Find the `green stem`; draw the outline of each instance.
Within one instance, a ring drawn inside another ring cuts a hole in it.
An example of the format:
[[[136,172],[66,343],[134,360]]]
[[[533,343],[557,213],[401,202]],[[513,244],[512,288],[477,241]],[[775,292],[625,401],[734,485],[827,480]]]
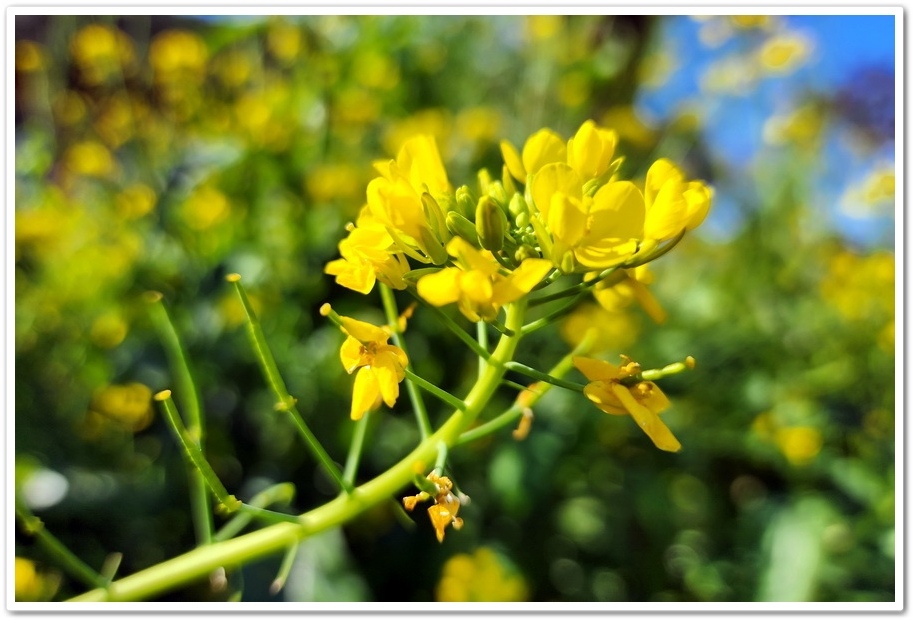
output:
[[[284,587],[292,568],[300,543],[296,541],[289,547],[284,555],[280,568],[276,577],[270,587],[270,593],[274,595],[278,593]]]
[[[482,359],[486,360],[490,360],[490,353],[486,350],[453,320],[439,308],[433,305],[427,305],[428,309],[435,313],[441,322]],[[412,288],[410,291],[418,300],[423,301]]]
[[[163,301],[162,295],[157,292],[150,292],[147,296],[149,301],[154,303],[152,317],[169,361],[169,367],[174,376],[179,400],[186,418],[188,433],[199,449],[204,450],[205,427],[199,395],[192,376],[184,348]],[[189,474],[189,489],[193,523],[198,544],[209,543],[213,537],[213,521],[212,508],[209,503],[206,484],[198,471],[192,470]]]
[[[391,328],[394,344],[406,352],[406,346],[398,325],[399,314],[392,289],[383,284],[379,284],[380,292],[388,323]],[[411,401],[422,440],[429,437],[432,431],[427,410],[420,394],[412,380],[408,379],[406,384],[409,397]],[[412,370],[409,362],[406,369]],[[411,361],[408,355],[408,362]]]
[[[577,392],[583,392],[585,385],[563,380],[546,373],[544,373],[525,365],[517,362],[507,362],[505,365],[506,369],[523,374],[530,377],[550,384]]]
[[[263,509],[275,503],[290,503],[295,495],[295,487],[290,483],[278,483],[267,488],[253,496],[247,506]],[[233,537],[246,527],[253,517],[251,513],[238,513],[223,526],[214,536],[214,541],[224,541]]]
[[[614,266],[602,271],[596,276],[565,289],[554,293],[534,298],[529,302],[532,307],[556,300],[579,294],[587,290],[595,284],[612,275],[615,271],[620,270],[618,281],[622,280],[625,275],[624,271],[618,266]]]
[[[17,496],[15,501],[16,513],[22,524],[24,531],[34,536],[39,545],[51,555],[63,569],[76,579],[91,587],[96,587],[103,596],[110,583],[110,581],[90,567],[78,557],[45,528],[43,521],[32,513],[21,499]]]
[[[467,408],[465,403],[458,398],[420,377],[408,369],[405,369],[405,376],[406,378],[457,410],[462,411]]]
[[[337,466],[309,428],[295,406],[295,400],[288,392],[267,343],[262,330],[244,289],[241,284],[241,277],[237,274],[231,274],[226,277],[235,287],[247,317],[248,332],[254,349],[265,377],[277,399],[277,409],[286,412],[311,453],[329,476],[345,491],[349,490]]]
[[[524,336],[530,334],[550,324],[567,313],[570,309],[581,301],[586,295],[585,290],[575,295],[571,300],[564,304],[559,308],[538,319],[523,326],[521,330]]]
[[[514,336],[501,338],[492,355],[486,371],[478,380],[466,398],[467,409],[453,413],[443,425],[396,464],[379,476],[354,489],[352,494],[339,496],[317,508],[300,516],[300,524],[282,523],[269,526],[224,542],[209,544],[111,583],[107,590],[96,589],[75,597],[70,601],[96,601],[109,599],[121,601],[137,601],[151,598],[206,575],[220,566],[238,566],[255,559],[261,558],[289,546],[291,542],[301,540],[327,529],[344,524],[382,501],[389,499],[411,481],[416,473],[425,471],[436,458],[440,440],[452,448],[460,434],[477,419],[500,384],[505,371],[504,364],[510,360],[520,339],[519,329],[523,323],[525,306],[523,301],[510,305],[506,325],[516,331]]]
[[[483,321],[477,321],[477,341],[479,345],[485,352],[489,352],[489,340],[487,330],[487,324]],[[480,357],[478,358],[479,364],[479,369],[478,374],[483,374],[487,364],[486,358]]]
[[[370,414],[368,413],[355,423],[353,436],[349,450],[343,474],[344,481],[351,487],[355,484],[355,477],[359,462],[364,442]]]
[[[184,450],[187,458],[201,476],[210,490],[222,505],[231,512],[236,510],[240,507],[241,503],[238,499],[230,495],[206,460],[201,450],[194,442],[182,424],[169,390],[165,390],[155,395],[154,399],[160,402],[167,421],[177,440]]]

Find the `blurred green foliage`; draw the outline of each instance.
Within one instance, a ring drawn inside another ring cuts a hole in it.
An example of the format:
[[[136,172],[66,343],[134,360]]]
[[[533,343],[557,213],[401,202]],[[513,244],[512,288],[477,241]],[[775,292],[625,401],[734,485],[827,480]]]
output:
[[[229,588],[220,593],[204,582],[162,597],[169,600],[331,600],[744,601],[761,600],[886,601],[895,599],[894,255],[891,248],[856,248],[836,233],[810,208],[807,178],[835,118],[822,98],[799,102],[798,116],[780,120],[778,145],[758,155],[746,178],[709,155],[692,112],[650,123],[637,116],[632,104],[640,86],[662,79],[658,16],[249,18],[18,16],[16,20],[15,442],[17,487],[54,534],[94,569],[112,552],[124,553],[119,577],[182,553],[194,545],[182,458],[161,418],[150,410],[149,395],[174,383],[142,294],[163,292],[201,391],[207,425],[206,455],[229,491],[245,498],[273,483],[291,481],[298,492],[288,511],[312,509],[335,494],[284,420],[277,417],[241,326],[244,316],[223,276],[242,273],[278,365],[305,419],[335,458],[345,457],[353,424],[347,417],[351,380],[338,365],[339,332],[317,314],[321,302],[366,320],[382,322],[380,302],[337,287],[322,269],[363,202],[374,159],[392,157],[403,140],[417,131],[435,135],[452,179],[472,181],[479,167],[500,170],[499,139],[516,143],[545,124],[567,135],[589,117],[620,132],[626,175],[640,176],[654,157],[669,157],[719,188],[737,192],[741,223],[725,241],[691,237],[655,266],[652,288],[668,319],[659,325],[635,307],[613,314],[586,303],[555,330],[536,335],[518,359],[546,370],[589,323],[606,329],[596,351],[613,362],[622,351],[649,367],[694,355],[698,368],[663,383],[674,404],[667,421],[685,447],[678,455],[658,452],[631,422],[601,414],[582,397],[556,390],[540,403],[528,439],[515,441],[507,430],[452,452],[449,470],[472,502],[463,513],[465,527],[438,544],[425,520],[410,530],[383,506],[345,527],[302,543],[283,592],[269,593],[280,556],[229,572]],[[477,362],[428,315],[417,313],[408,326],[407,348],[417,373],[456,393],[472,381]],[[360,479],[380,474],[419,440],[407,401],[371,419]],[[64,600],[85,588],[65,576],[28,534],[16,531],[17,596]],[[738,37],[780,32],[772,21],[735,20]],[[792,47],[760,55],[763,70],[792,62]],[[884,176],[869,190],[876,203],[893,196],[893,179]],[[508,389],[490,415],[514,399]]]

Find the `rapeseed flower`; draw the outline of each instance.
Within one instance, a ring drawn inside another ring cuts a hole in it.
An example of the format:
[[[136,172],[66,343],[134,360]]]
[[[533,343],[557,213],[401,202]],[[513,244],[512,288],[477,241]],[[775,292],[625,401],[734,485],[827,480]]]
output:
[[[658,414],[670,406],[670,402],[659,387],[649,381],[639,381],[634,384],[624,384],[622,380],[633,377],[641,372],[640,365],[622,354],[623,364],[616,366],[601,360],[582,357],[573,357],[573,365],[590,380],[583,392],[603,412],[614,415],[630,415],[658,448],[671,452],[680,451],[681,445],[661,419]]]
[[[404,378],[408,359],[406,354],[401,348],[387,344],[390,334],[385,328],[344,316],[339,316],[340,328],[348,335],[340,350],[340,359],[348,374],[356,372],[350,416],[354,420],[360,420],[366,412],[376,408],[384,401],[389,407],[393,407],[399,394],[399,384]]]
[[[685,230],[692,230],[702,223],[709,211],[713,192],[711,188],[698,180],[688,181],[682,171],[668,159],[663,158],[655,161],[648,171],[645,186],[645,224],[643,238],[661,242],[675,237]]]
[[[368,294],[373,288],[377,280],[395,289],[405,289],[408,285],[402,276],[411,269],[403,254],[393,250],[394,240],[385,226],[380,223],[364,207],[355,226],[351,226],[348,236],[337,245],[342,258],[326,263],[325,273],[334,276],[338,284],[363,294]]]
[[[446,528],[450,525],[456,529],[460,529],[463,525],[463,520],[457,516],[461,503],[460,497],[452,492],[453,484],[449,478],[444,476],[438,476],[435,472],[431,472],[426,479],[432,484],[436,492],[433,496],[423,490],[417,495],[404,497],[403,502],[406,509],[411,512],[418,502],[425,501],[433,497],[436,502],[427,509],[432,524],[439,542],[443,542]]]
[[[436,307],[458,302],[460,312],[471,321],[485,320],[490,321],[495,319],[501,307],[520,299],[544,278],[551,268],[551,262],[538,258],[524,259],[517,268],[507,275],[502,273],[500,264],[496,261],[491,252],[478,250],[460,237],[454,237],[447,245],[446,250],[455,260],[456,266],[447,267],[435,273],[421,277],[417,284],[418,293],[425,300]]]

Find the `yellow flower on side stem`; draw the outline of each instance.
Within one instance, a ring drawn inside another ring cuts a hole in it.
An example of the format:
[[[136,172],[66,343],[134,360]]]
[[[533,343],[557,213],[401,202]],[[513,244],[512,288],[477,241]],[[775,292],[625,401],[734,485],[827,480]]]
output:
[[[500,265],[489,251],[478,250],[461,238],[453,237],[446,248],[458,267],[447,267],[435,273],[421,277],[417,284],[417,289],[420,296],[432,305],[441,306],[456,302],[463,315],[472,321],[484,320],[489,321],[496,319],[500,308],[521,298],[543,279],[551,268],[551,262],[538,258],[526,258],[517,268],[507,275],[502,275]]]
[[[350,415],[353,420],[360,420],[365,412],[377,408],[383,400],[389,407],[393,407],[399,394],[399,384],[404,378],[408,359],[406,354],[401,348],[387,344],[390,334],[385,329],[368,323],[344,316],[339,316],[340,327],[348,335],[340,350],[340,359],[348,375],[358,370],[355,380]]]
[[[622,354],[623,364],[616,366],[601,360],[582,357],[573,357],[573,365],[590,380],[583,392],[603,412],[614,415],[630,415],[659,449],[676,453],[682,446],[657,414],[670,406],[670,402],[661,390],[652,381],[640,381],[632,385],[624,385],[621,380],[639,374],[641,370],[640,365]]]
[[[645,187],[645,225],[643,237],[661,242],[676,237],[684,229],[689,231],[700,225],[708,214],[713,194],[712,189],[699,180],[688,181],[681,170],[669,160],[663,158],[654,162],[647,172]]]
[[[368,208],[363,208],[355,226],[349,225],[349,235],[337,245],[342,258],[326,263],[325,273],[334,276],[338,284],[363,294],[368,294],[373,288],[377,280],[395,289],[403,290],[408,286],[402,276],[411,269],[403,254],[393,249],[394,241],[384,226],[369,213]]]
[[[426,478],[435,488],[436,492],[434,496],[424,491],[416,495],[403,497],[403,502],[406,509],[411,512],[418,502],[425,501],[433,497],[436,503],[430,506],[427,511],[439,542],[443,542],[446,528],[449,524],[457,530],[463,526],[463,520],[457,516],[461,503],[460,497],[452,492],[453,484],[449,478],[444,476],[438,476],[434,470]]]

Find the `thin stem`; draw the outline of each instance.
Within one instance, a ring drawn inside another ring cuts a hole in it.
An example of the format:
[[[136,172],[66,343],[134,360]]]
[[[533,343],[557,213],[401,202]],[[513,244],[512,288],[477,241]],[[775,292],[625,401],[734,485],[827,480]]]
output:
[[[459,436],[456,445],[465,444],[489,435],[506,426],[515,422],[526,407],[531,408],[551,390],[553,386],[542,381],[527,387],[520,387],[523,392],[529,392],[524,401],[524,405],[517,402],[501,414],[491,420],[468,431]],[[549,376],[557,378],[567,373],[572,367],[573,357],[588,351],[594,342],[597,333],[594,329],[589,331],[575,349],[558,362],[549,372]]]
[[[349,490],[337,466],[309,428],[295,406],[295,400],[288,392],[267,343],[255,313],[241,284],[241,277],[237,274],[231,274],[226,277],[235,287],[247,317],[248,332],[254,349],[266,379],[277,399],[277,409],[287,413],[309,450],[328,475],[344,490]]]
[[[573,298],[559,308],[538,319],[523,326],[521,330],[523,335],[527,335],[547,326],[559,318],[565,315],[570,309],[576,305],[585,297],[587,293],[583,291],[574,296]]]
[[[167,421],[173,433],[185,452],[187,458],[191,464],[201,475],[210,490],[220,503],[230,511],[235,511],[241,506],[241,502],[227,491],[203,455],[199,447],[194,443],[189,434],[182,424],[169,389],[155,394],[154,399],[160,402]]]
[[[343,479],[351,488],[355,483],[355,477],[359,463],[364,442],[370,414],[366,413],[363,418],[357,421],[355,425],[352,439],[343,473]]]
[[[622,280],[624,275],[623,269],[619,266],[613,266],[602,271],[596,276],[565,289],[554,293],[534,298],[529,302],[532,307],[552,301],[575,295],[588,289],[593,285],[612,275],[616,270],[621,270],[619,280]]]
[[[459,325],[440,309],[433,305],[428,305],[427,308],[437,315],[440,321],[462,341],[481,358],[488,361],[491,355],[486,349],[484,349],[472,338]],[[414,289],[409,290],[418,300],[422,300]]]
[[[270,587],[270,593],[274,595],[280,592],[285,585],[292,568],[299,546],[298,540],[290,546],[285,553],[276,577]]]
[[[254,495],[246,506],[259,508],[263,509],[273,504],[291,502],[295,494],[295,487],[290,483],[277,483]],[[246,527],[253,517],[252,513],[240,513],[231,518],[214,536],[214,542],[224,541],[233,537]]]
[[[510,360],[520,339],[519,329],[523,322],[525,309],[524,300],[509,305],[506,325],[517,333],[515,337],[502,337],[493,352],[485,374],[480,377],[466,398],[467,409],[452,414],[441,427],[386,472],[356,488],[352,495],[341,495],[300,517],[300,523],[281,523],[265,527],[223,542],[206,545],[113,582],[107,589],[92,590],[75,597],[70,601],[98,601],[102,600],[137,601],[151,598],[176,587],[203,577],[215,569],[224,566],[238,567],[249,561],[261,558],[327,529],[345,524],[377,504],[389,499],[411,482],[415,474],[425,471],[437,456],[438,442],[443,441],[451,448],[459,436],[475,421],[501,383],[505,370],[504,364]]]
[[[391,328],[394,344],[406,352],[406,346],[402,335],[399,329],[399,315],[393,292],[389,287],[383,284],[379,284],[380,292],[388,323]],[[427,410],[421,396],[414,383],[409,378],[406,383],[408,393],[415,415],[422,440],[429,437],[432,431]],[[411,366],[408,362],[407,370],[411,370]]]
[[[466,410],[467,406],[463,401],[429,382],[407,369],[405,372],[405,377],[423,389],[432,394],[447,404],[460,411]]]
[[[153,304],[152,317],[169,361],[169,366],[175,378],[178,398],[182,405],[182,411],[187,419],[187,431],[197,447],[203,451],[205,434],[205,425],[199,396],[182,343],[165,306],[162,295],[157,292],[151,292],[146,295]],[[209,543],[213,537],[213,519],[212,508],[208,499],[207,486],[201,474],[192,469],[189,473],[189,488],[192,517],[197,543],[202,544]]]
[[[581,384],[575,383],[557,378],[549,374],[544,373],[525,365],[517,362],[507,362],[505,365],[506,369],[524,374],[532,378],[567,389],[578,392],[582,392],[585,386]]]
[[[23,501],[17,496],[15,501],[16,513],[22,524],[25,531],[33,536],[42,548],[50,554],[62,568],[69,572],[71,576],[89,586],[99,589],[104,592],[110,584],[110,580],[97,572],[84,562],[47,530],[42,520],[31,513]]]

